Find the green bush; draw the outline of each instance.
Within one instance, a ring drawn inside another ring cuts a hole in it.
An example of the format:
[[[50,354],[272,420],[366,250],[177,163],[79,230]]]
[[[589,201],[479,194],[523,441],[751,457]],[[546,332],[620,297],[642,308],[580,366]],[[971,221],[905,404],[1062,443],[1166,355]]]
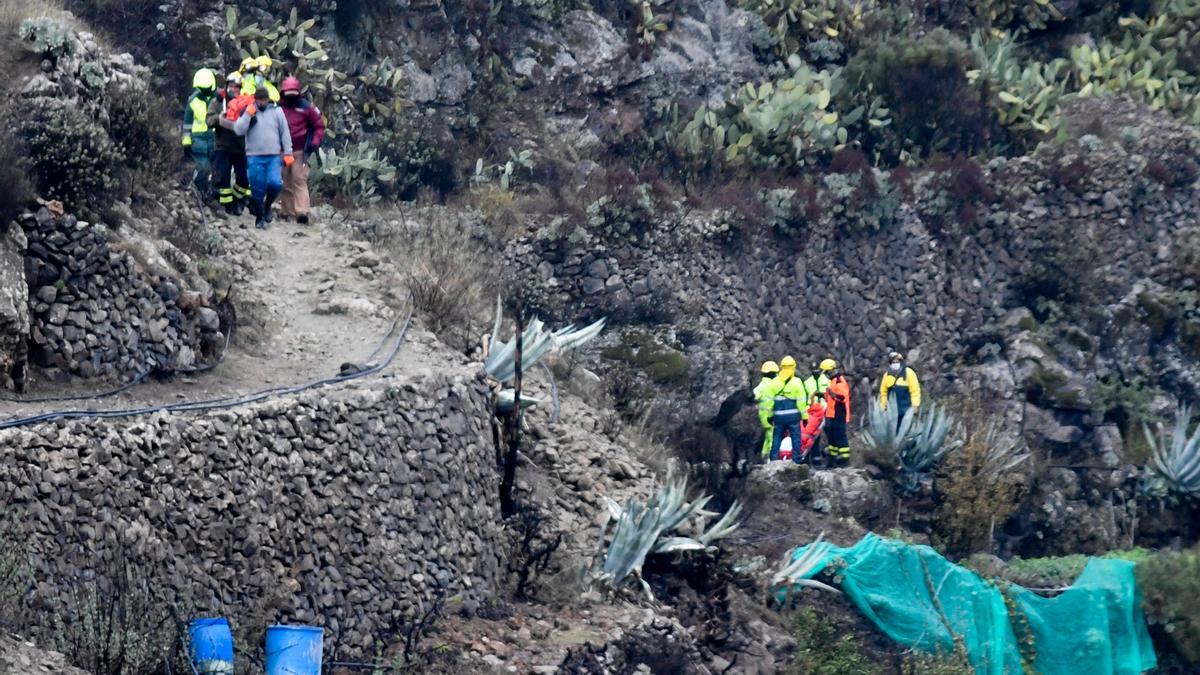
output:
[[[1200,596],[1200,547],[1195,547],[1187,552],[1161,552],[1136,566],[1137,583],[1142,594],[1142,604],[1149,622],[1162,628],[1182,657],[1193,665],[1200,665],[1200,605],[1197,601]]]
[[[320,161],[314,166],[309,179],[310,183],[335,200],[347,203],[373,203],[382,198],[396,178],[396,169],[382,157],[378,149],[371,142],[363,141],[356,144],[347,144],[340,152],[334,147],[321,147],[318,152]]]
[[[987,146],[997,129],[993,114],[978,90],[968,81],[967,72],[975,67],[975,58],[965,43],[945,30],[937,29],[919,39],[900,37],[868,43],[849,60],[842,74],[847,86],[842,88],[840,107],[846,109],[869,104],[872,96],[879,95],[889,110],[892,124],[885,126],[860,125],[854,129],[867,148],[889,163],[937,154],[974,153]],[[951,101],[952,105],[937,104]]]
[[[171,155],[161,151],[175,140],[171,121],[166,116],[162,99],[151,95],[142,83],[117,84],[110,84],[104,95],[105,106],[108,112],[108,134],[115,148],[124,158],[125,165],[132,169],[141,169],[153,174],[166,175],[174,169],[175,160]]]
[[[1065,18],[1052,2],[1045,0],[971,0],[971,8],[975,15],[978,24],[985,29],[1015,30],[1021,32],[1042,30],[1051,24],[1061,21]]]
[[[445,195],[455,188],[457,180],[454,164],[455,158],[453,139],[449,131],[412,116],[403,116],[394,121],[388,130],[379,132],[377,146],[383,148],[383,160],[396,167],[396,181],[393,187],[396,196],[403,200],[415,200],[422,188],[431,188],[441,195]]]
[[[640,177],[629,169],[613,169],[593,179],[583,194],[584,208],[587,231],[605,241],[622,240],[631,237],[637,239],[645,237],[658,225],[675,218],[676,206],[668,189],[664,184],[653,179]]]
[[[650,334],[639,330],[630,330],[622,334],[620,343],[602,350],[600,355],[606,359],[619,362],[644,373],[652,382],[662,385],[684,385],[690,381],[690,363],[679,345],[666,344]]]
[[[856,36],[863,28],[865,17],[876,9],[878,3],[874,0],[851,2],[847,0],[742,0],[740,4],[745,8],[760,15],[770,31],[771,48],[779,58],[786,59],[793,55],[806,54],[811,62],[837,61],[852,47]]]
[[[875,99],[839,109],[834,106],[845,80],[832,70],[814,71],[797,56],[793,55],[789,60],[790,73],[787,77],[760,83],[746,83],[719,106],[700,106],[691,119],[677,134],[675,140],[680,152],[701,166],[740,166],[748,164],[771,168],[812,166],[849,143],[849,128],[862,121],[871,128],[886,125],[888,111]]]
[[[71,26],[64,22],[50,17],[26,18],[19,26],[19,36],[29,50],[41,57],[55,61],[60,58],[73,55],[78,51],[79,46]]]
[[[1062,587],[1071,585],[1083,571],[1090,556],[1079,554],[1033,558],[1013,557],[995,577],[1028,588],[1041,588]],[[1152,554],[1144,547],[1109,552],[1100,557],[1104,559],[1122,560],[1140,563],[1150,558]]]
[[[37,104],[28,106],[28,111],[18,123],[18,134],[26,146],[38,191],[45,196],[62,200],[69,209],[95,212],[124,197],[119,193],[120,177],[124,159],[103,128],[76,104],[40,98]]]
[[[806,234],[809,229],[818,225],[823,214],[820,202],[820,192],[816,185],[806,181],[802,181],[792,186],[767,189],[759,195],[766,209],[766,221],[777,234],[787,237],[797,237]]]
[[[844,622],[833,622],[828,615],[819,615],[813,607],[806,607],[798,612],[794,622],[793,634],[797,643],[796,654],[787,672],[799,675],[880,675],[885,671],[878,665],[870,661],[860,650],[853,635],[847,633]]]

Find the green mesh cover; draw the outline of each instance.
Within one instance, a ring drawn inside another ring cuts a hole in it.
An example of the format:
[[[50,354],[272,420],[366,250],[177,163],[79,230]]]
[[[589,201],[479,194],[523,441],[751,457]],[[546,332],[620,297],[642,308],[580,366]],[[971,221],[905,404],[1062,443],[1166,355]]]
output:
[[[1005,591],[965,568],[948,561],[928,546],[917,546],[868,534],[851,548],[833,548],[813,575],[832,564],[841,579],[841,589],[880,630],[902,645],[931,653],[952,652],[959,637],[978,673],[992,675],[1027,672],[1021,659],[1033,657],[1032,671],[1042,675],[1070,675],[1137,674],[1156,667],[1156,659],[1147,630],[1134,577],[1134,562],[1092,558],[1072,587],[1054,598],[1045,598],[1018,586],[1008,584]],[[1009,608],[1015,609],[1016,617],[1010,617]]]

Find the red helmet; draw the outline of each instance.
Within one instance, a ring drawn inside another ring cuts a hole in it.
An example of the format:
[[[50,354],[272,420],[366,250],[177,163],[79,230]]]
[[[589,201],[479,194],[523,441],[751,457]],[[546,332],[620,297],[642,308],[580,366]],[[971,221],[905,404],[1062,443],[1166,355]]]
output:
[[[294,91],[299,93],[302,90],[300,81],[295,76],[289,76],[283,80],[280,90],[282,92]]]

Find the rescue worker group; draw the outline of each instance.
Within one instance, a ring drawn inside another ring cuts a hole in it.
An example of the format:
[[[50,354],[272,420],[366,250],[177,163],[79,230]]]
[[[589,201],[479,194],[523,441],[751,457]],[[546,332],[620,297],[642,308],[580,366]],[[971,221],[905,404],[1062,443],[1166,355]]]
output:
[[[830,357],[811,365],[808,377],[797,376],[795,358],[785,355],[779,362],[765,361],[760,368],[761,380],[753,390],[764,435],[762,453],[771,461],[791,459],[796,464],[807,462],[817,464],[821,454],[820,436],[824,432],[827,449],[825,453],[830,466],[848,465],[850,460],[849,427],[851,416],[851,394],[848,380],[836,361]],[[881,380],[879,395],[880,406],[886,410],[890,403],[901,421],[910,409],[917,409],[921,404],[921,389],[916,373],[906,363],[903,354],[892,352],[889,356],[889,365]]]
[[[274,63],[268,55],[243,59],[239,69],[226,75],[224,88],[219,89],[216,72],[208,68],[198,69],[193,78],[193,89],[185,105],[182,129],[182,143],[185,156],[193,161],[195,169],[191,183],[202,201],[215,199],[221,210],[232,216],[239,216],[246,207],[255,218],[255,227],[265,229],[274,219],[273,207],[278,198],[283,219],[307,225],[310,215],[308,169],[310,157],[318,150],[325,136],[325,124],[320,111],[302,92],[302,85],[296,77],[288,76],[278,88],[269,79]]]

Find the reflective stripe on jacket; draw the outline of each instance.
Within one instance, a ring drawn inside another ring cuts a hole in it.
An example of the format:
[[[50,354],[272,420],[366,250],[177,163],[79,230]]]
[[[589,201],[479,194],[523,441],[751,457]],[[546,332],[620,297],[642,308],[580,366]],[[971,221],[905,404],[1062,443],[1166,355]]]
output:
[[[796,416],[801,416],[802,412],[800,406],[807,396],[807,391],[802,382],[793,377],[779,384],[774,395],[774,401],[773,412],[776,418],[788,418]]]
[[[824,394],[830,383],[829,377],[823,373],[818,376],[811,375],[805,379],[804,383],[810,395],[814,393]]]
[[[896,396],[898,405],[904,408],[911,407],[919,407],[921,403],[921,389],[919,381],[912,368],[905,367],[900,375],[896,376],[889,372],[885,373],[881,381],[880,390],[880,406],[886,410],[889,394]]]

